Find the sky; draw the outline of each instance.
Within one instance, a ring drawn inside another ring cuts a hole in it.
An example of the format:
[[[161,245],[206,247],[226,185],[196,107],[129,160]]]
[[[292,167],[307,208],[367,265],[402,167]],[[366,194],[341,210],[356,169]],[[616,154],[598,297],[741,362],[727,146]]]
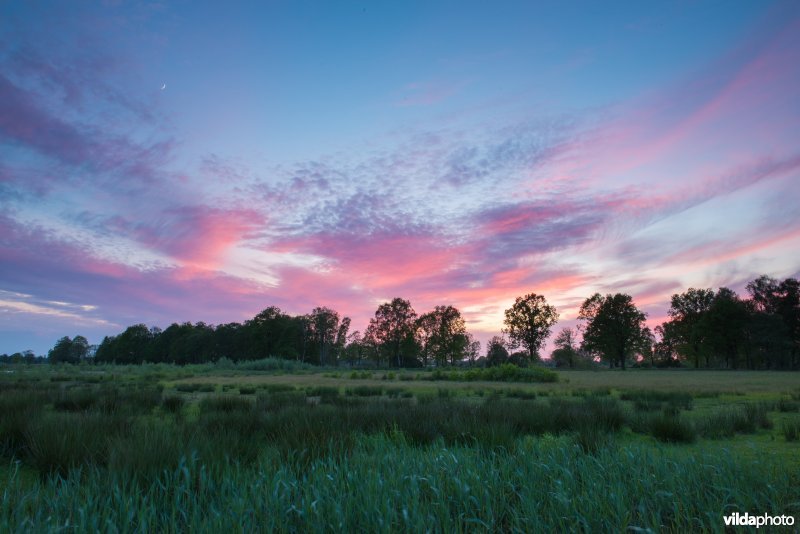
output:
[[[759,1],[629,2],[16,2],[0,0],[0,352],[47,351],[61,336],[85,335],[93,344],[136,323],[165,327],[174,322],[241,323],[272,304],[293,315],[324,305],[353,318],[353,329],[363,330],[379,304],[396,297],[409,299],[418,314],[448,303],[462,310],[469,331],[484,341],[502,329],[503,312],[519,296],[535,291],[559,309],[560,327],[573,325],[581,302],[594,293],[630,293],[653,327],[666,318],[670,295],[692,287],[730,287],[742,293],[747,282],[764,273],[780,279],[800,276],[800,3]]]

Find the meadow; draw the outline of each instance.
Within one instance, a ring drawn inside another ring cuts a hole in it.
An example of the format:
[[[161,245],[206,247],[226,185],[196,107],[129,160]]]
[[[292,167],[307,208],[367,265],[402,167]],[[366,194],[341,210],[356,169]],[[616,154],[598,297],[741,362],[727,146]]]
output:
[[[271,359],[237,364],[228,361],[199,365],[14,365],[0,368],[0,531],[19,532],[107,530],[124,532],[179,531],[430,531],[686,531],[724,531],[723,517],[734,512],[800,516],[800,382],[796,373],[699,371],[569,371],[498,369],[482,371],[358,370],[324,369]]]

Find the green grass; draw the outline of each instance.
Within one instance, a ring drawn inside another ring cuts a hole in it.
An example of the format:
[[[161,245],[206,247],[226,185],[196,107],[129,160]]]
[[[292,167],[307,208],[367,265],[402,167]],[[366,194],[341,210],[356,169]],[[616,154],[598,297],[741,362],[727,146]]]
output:
[[[739,462],[728,454],[710,451],[687,457],[679,451],[641,446],[603,447],[588,455],[569,437],[519,440],[513,452],[500,450],[487,454],[468,446],[446,446],[438,442],[421,448],[409,445],[399,433],[357,438],[349,456],[329,455],[304,466],[279,461],[268,449],[251,469],[232,464],[220,472],[206,469],[197,456],[187,456],[145,484],[130,485],[102,470],[42,482],[30,489],[12,474],[0,499],[0,530],[11,532],[20,530],[49,531],[68,529],[79,531],[106,530],[109,525],[136,532],[167,531],[254,531],[287,532],[330,530],[381,532],[437,530],[451,532],[479,530],[508,531],[618,531],[650,529],[654,531],[722,531],[722,515],[767,510],[773,513],[796,513],[798,472],[769,464]],[[158,465],[144,467],[158,472]]]
[[[796,385],[787,386],[786,373],[644,372],[563,372],[558,382],[468,381],[462,370],[439,380],[403,380],[436,372],[403,371],[394,375],[402,384],[381,373],[356,380],[301,368],[293,375],[281,370],[243,372],[236,363],[192,366],[18,367],[13,376],[0,377],[0,453],[5,466],[0,472],[0,531],[110,530],[163,531],[273,530],[278,531],[352,530],[623,531],[629,528],[658,531],[722,530],[722,516],[732,511],[800,514],[799,473],[786,467],[800,464],[800,416],[794,406]]]

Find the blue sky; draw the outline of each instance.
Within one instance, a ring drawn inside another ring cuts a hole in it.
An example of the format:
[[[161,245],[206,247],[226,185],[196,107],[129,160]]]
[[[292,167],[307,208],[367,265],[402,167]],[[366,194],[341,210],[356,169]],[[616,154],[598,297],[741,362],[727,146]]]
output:
[[[137,322],[165,326],[174,321],[241,322],[271,304],[297,314],[323,304],[351,316],[360,330],[381,301],[402,295],[421,313],[441,303],[464,310],[470,328],[481,340],[500,331],[502,312],[520,293],[541,292],[560,309],[563,324],[572,324],[579,302],[596,291],[630,292],[655,324],[665,315],[670,294],[688,288],[730,286],[738,290],[759,274],[798,276],[800,146],[800,9],[795,2],[433,3],[22,3],[0,4],[0,351],[46,350],[62,335],[84,334],[93,342]]]

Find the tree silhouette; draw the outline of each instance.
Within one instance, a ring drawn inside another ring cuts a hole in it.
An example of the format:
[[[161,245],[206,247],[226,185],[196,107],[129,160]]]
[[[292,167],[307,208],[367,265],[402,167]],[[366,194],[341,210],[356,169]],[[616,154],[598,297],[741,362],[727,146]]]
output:
[[[510,337],[515,346],[522,346],[527,352],[528,360],[532,362],[538,360],[539,352],[550,332],[552,326],[557,322],[558,314],[555,307],[548,304],[543,296],[533,293],[517,298],[513,306],[505,311],[504,328],[503,332]]]
[[[598,355],[612,366],[619,366],[624,370],[626,366],[626,359],[642,346],[642,342],[649,332],[644,323],[646,315],[635,306],[630,295],[618,293],[614,295],[609,294],[604,297],[596,293],[582,304],[578,317],[586,322],[583,338],[583,349]]]

